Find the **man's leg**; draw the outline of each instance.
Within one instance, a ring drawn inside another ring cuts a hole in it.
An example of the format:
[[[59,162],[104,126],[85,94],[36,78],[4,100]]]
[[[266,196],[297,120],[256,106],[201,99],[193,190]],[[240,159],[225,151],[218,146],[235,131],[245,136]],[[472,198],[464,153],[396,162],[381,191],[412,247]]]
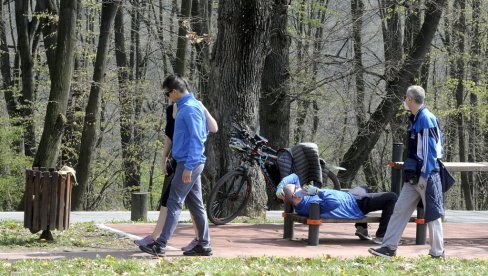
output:
[[[170,193],[167,204],[167,215],[165,223],[161,234],[156,241],[159,244],[165,246],[167,242],[176,228],[178,221],[182,208],[183,203],[187,195],[195,183],[194,181],[188,184],[183,183],[182,178],[182,174],[185,168],[183,163],[178,163],[172,181]]]
[[[428,221],[427,226],[429,230],[429,238],[431,247],[429,253],[431,256],[438,257],[443,255],[444,253],[443,229],[442,224],[442,218],[437,219],[429,222]],[[433,188],[435,184],[441,185],[438,183],[433,183],[433,181],[441,182],[438,175],[434,175],[428,179],[426,186],[420,187],[417,184],[416,189],[419,194],[422,200],[425,211],[427,212],[427,207],[429,206],[425,198],[427,188]],[[438,203],[442,204],[442,200]]]
[[[431,245],[431,247],[429,253],[431,256],[436,257],[442,256],[444,253],[443,231],[442,221],[441,217],[436,220],[432,221],[428,223],[427,224],[429,231],[429,237]]]
[[[379,227],[376,233],[376,237],[384,237],[390,218],[392,214],[398,197],[395,193],[391,192],[382,192],[380,193],[368,193],[362,200],[358,201],[358,205],[361,210],[364,214],[368,214],[370,212],[381,210],[382,212],[380,220]]]
[[[396,250],[402,234],[410,218],[418,203],[420,196],[413,186],[407,183],[404,183],[402,190],[398,199],[395,205],[393,213],[390,218],[385,235],[383,239],[382,247],[387,247],[392,250]]]
[[[205,210],[203,203],[202,191],[201,186],[201,177],[200,175],[203,169],[204,165],[202,164],[193,171],[192,176],[192,182],[195,181],[195,184],[190,191],[187,196],[186,200],[186,204],[191,214],[195,224],[197,228],[199,244],[207,248],[210,244],[210,239],[208,229],[208,222]],[[194,180],[193,178],[194,176],[199,176]]]

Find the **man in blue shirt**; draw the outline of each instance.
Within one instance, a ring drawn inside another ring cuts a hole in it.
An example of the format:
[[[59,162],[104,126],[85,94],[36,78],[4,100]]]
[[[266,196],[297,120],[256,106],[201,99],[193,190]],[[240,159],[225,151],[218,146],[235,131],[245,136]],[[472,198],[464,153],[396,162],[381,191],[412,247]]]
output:
[[[208,256],[212,255],[207,217],[203,204],[201,182],[201,174],[206,160],[204,144],[207,138],[208,132],[205,114],[202,104],[196,100],[189,90],[188,83],[180,76],[176,74],[167,77],[163,82],[163,89],[166,89],[166,96],[179,105],[175,120],[175,127],[173,136],[172,155],[177,164],[171,186],[170,194],[167,203],[167,217],[161,235],[151,244],[138,246],[141,250],[155,256],[164,256],[167,242],[176,228],[183,203],[185,202],[193,218],[198,231],[198,244],[191,249],[183,252],[184,255],[193,256]]]
[[[374,211],[382,210],[379,226],[374,241],[376,243],[380,243],[386,231],[387,225],[394,208],[397,198],[396,194],[391,192],[373,193],[368,193],[367,187],[361,186],[346,192],[328,189],[320,189],[310,185],[306,185],[301,188],[298,176],[294,173],[282,179],[277,188],[277,196],[292,204],[299,215],[305,216],[309,217],[310,205],[313,203],[320,203],[320,217],[325,218],[358,219],[364,218],[367,213]],[[356,228],[360,227],[367,230],[367,224],[356,224]],[[356,232],[360,238],[365,239],[367,238],[360,235]]]
[[[421,86],[410,86],[406,92],[404,107],[411,112],[410,118],[411,124],[408,130],[407,158],[404,163],[404,169],[405,181],[397,203],[390,221],[381,247],[376,249],[370,247],[369,252],[377,256],[388,258],[396,255],[397,244],[405,228],[409,218],[421,199],[425,208],[425,220],[429,230],[430,248],[429,255],[434,258],[443,257],[444,253],[443,231],[441,218],[444,214],[444,210],[442,188],[437,160],[443,157],[443,147],[442,134],[435,116],[424,106],[425,92]]]

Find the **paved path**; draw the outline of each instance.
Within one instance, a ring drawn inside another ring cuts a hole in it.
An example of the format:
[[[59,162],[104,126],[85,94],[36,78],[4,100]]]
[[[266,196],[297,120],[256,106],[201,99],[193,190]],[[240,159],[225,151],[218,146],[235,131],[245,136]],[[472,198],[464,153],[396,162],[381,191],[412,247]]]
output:
[[[307,226],[296,223],[293,240],[282,239],[283,229],[282,224],[232,224],[220,226],[210,225],[210,231],[212,241],[213,257],[225,257],[274,256],[287,257],[291,256],[310,257],[332,257],[351,258],[359,256],[370,256],[367,248],[379,246],[368,241],[360,241],[354,234],[354,224],[327,224],[321,226],[320,241],[319,246],[309,246],[306,240],[308,231]],[[446,223],[444,227],[446,256],[451,257],[488,259],[488,231],[486,231],[486,224],[474,224]],[[21,259],[50,259],[84,257],[89,258],[102,257],[109,255],[119,258],[131,258],[156,259],[135,247],[128,250],[107,250],[101,249],[89,251],[77,252],[63,251],[59,252],[39,251],[41,248],[26,252],[16,252],[0,253],[0,259],[16,260]],[[415,245],[415,224],[409,223],[403,235],[405,243],[398,248],[397,255],[404,257],[415,257],[424,256],[428,253],[429,245]],[[169,244],[173,248],[166,253],[166,257],[182,257],[182,252],[178,249],[188,243],[193,237],[193,230],[190,224],[179,224]],[[126,233],[136,236],[144,236],[152,231],[154,224],[109,224],[102,226],[120,233]],[[370,230],[371,234],[376,230],[377,224],[372,224]]]
[[[213,257],[266,256],[283,256],[319,257],[328,256],[349,258],[359,256],[369,256],[368,248],[379,246],[367,241],[360,241],[354,234],[354,224],[326,224],[321,226],[320,237],[320,244],[316,246],[308,246],[306,241],[308,230],[307,226],[296,223],[293,240],[282,239],[283,233],[283,224],[231,224],[220,226],[210,225],[210,231],[214,253]],[[488,211],[473,212],[461,211],[447,211],[444,229],[446,256],[451,257],[488,259]],[[101,228],[118,234],[123,237],[134,239],[144,236],[152,232],[155,223],[127,223],[130,218],[130,212],[72,212],[71,223],[90,221],[98,223]],[[0,252],[0,259],[16,260],[21,259],[49,259],[83,257],[92,258],[109,255],[119,258],[135,258],[154,259],[149,255],[141,252],[135,245],[133,250],[105,250],[101,249],[79,252],[64,251],[58,252],[44,251],[12,252]],[[428,254],[429,245],[415,245],[415,224],[409,223],[403,235],[406,243],[399,247],[397,254],[404,257],[416,257]],[[193,237],[193,229],[189,223],[181,223],[177,228],[170,242],[171,249],[167,253],[167,257],[182,257],[182,252],[177,249],[187,244]],[[15,213],[0,213],[0,220],[5,219],[23,220],[23,212]],[[268,218],[280,220],[281,216],[281,211],[272,211],[267,214]],[[149,218],[154,221],[157,217],[157,212],[149,212]],[[182,212],[181,220],[188,221],[188,212]],[[370,233],[374,234],[378,224],[371,224]]]

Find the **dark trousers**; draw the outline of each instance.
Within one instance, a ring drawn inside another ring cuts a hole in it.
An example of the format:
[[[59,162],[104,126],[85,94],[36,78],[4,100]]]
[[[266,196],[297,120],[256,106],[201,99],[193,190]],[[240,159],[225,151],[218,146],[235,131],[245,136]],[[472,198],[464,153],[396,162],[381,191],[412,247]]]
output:
[[[360,199],[356,200],[359,208],[364,214],[368,214],[369,212],[382,210],[379,227],[376,233],[376,237],[384,237],[389,221],[394,209],[395,204],[398,198],[396,194],[392,192],[381,192],[379,193],[367,193]],[[368,227],[366,223],[357,223],[356,226]]]

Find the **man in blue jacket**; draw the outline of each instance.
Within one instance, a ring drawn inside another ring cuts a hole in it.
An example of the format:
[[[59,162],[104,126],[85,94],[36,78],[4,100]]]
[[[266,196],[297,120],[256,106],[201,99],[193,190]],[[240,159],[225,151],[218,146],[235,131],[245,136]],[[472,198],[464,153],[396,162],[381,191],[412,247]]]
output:
[[[176,74],[167,77],[163,82],[163,89],[166,89],[166,96],[178,104],[178,109],[175,120],[175,128],[173,136],[172,155],[177,162],[177,164],[171,186],[170,194],[167,203],[167,217],[161,234],[154,243],[138,246],[141,250],[155,256],[164,256],[167,242],[176,228],[182,207],[184,201],[191,213],[198,231],[198,244],[188,251],[183,252],[184,255],[193,256],[208,256],[212,255],[212,250],[210,246],[210,240],[207,217],[203,204],[201,183],[201,179],[200,175],[203,170],[206,159],[204,152],[204,144],[207,138],[208,133],[205,114],[202,104],[195,99],[192,93],[190,93],[187,81]]]
[[[388,258],[396,255],[397,244],[411,215],[421,199],[425,209],[425,219],[429,230],[430,248],[429,255],[434,258],[443,257],[444,253],[443,231],[441,218],[444,214],[443,197],[438,164],[437,160],[442,158],[443,152],[442,134],[435,116],[424,106],[425,92],[421,86],[411,86],[407,89],[404,107],[411,112],[410,120],[412,124],[408,130],[407,158],[404,163],[404,169],[405,181],[390,221],[381,247],[376,249],[370,248],[369,252],[374,255]]]
[[[376,243],[380,243],[384,235],[397,198],[396,194],[392,192],[368,193],[366,186],[357,187],[348,192],[326,189],[322,189],[309,185],[305,185],[301,189],[299,178],[295,173],[283,178],[279,184],[277,190],[277,196],[292,204],[296,212],[300,215],[309,217],[310,205],[314,203],[320,203],[320,216],[324,218],[363,219],[368,212],[382,210],[379,226],[377,230],[375,239],[371,239]],[[356,224],[356,228],[363,228],[367,230],[367,224]],[[369,239],[365,236],[362,236],[356,232],[361,239]]]

